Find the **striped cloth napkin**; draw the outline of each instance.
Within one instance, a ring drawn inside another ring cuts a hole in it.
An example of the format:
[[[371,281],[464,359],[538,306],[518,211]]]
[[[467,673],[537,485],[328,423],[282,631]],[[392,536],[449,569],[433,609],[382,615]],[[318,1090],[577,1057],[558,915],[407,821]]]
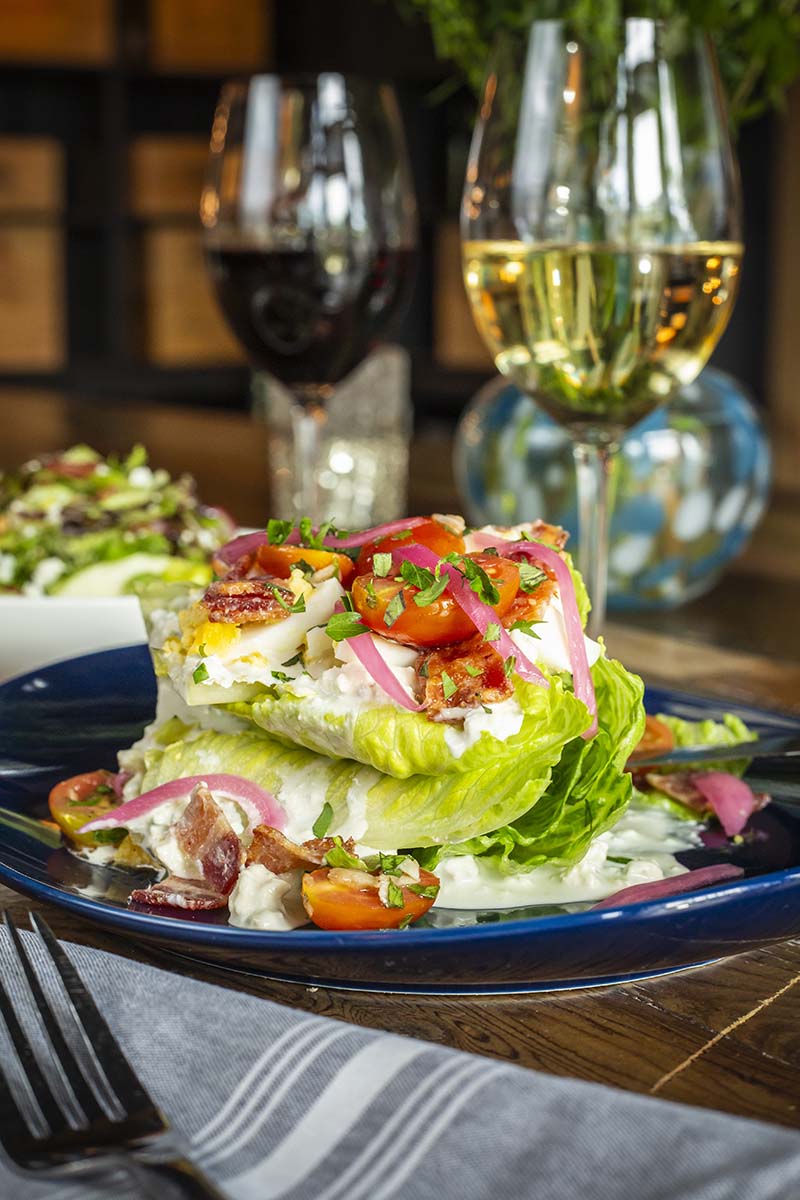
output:
[[[390,1200],[460,1200],[534,1197],[539,1200],[789,1200],[800,1195],[800,1133],[637,1096],[598,1085],[556,1078],[392,1034],[370,1031],[199,982],[90,948],[65,946],[150,1093],[186,1139],[192,1156],[233,1200]],[[127,1200],[137,1195],[123,1180],[45,1184],[15,1173],[0,1152],[0,1198],[20,1200]],[[0,974],[14,988],[6,930],[0,930]],[[0,1062],[11,1054],[4,1029],[0,1033]]]

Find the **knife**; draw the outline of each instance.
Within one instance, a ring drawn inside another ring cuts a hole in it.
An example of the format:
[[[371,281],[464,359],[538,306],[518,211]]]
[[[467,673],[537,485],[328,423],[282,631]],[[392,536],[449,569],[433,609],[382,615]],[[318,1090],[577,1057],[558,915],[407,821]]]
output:
[[[733,745],[682,747],[651,756],[633,757],[628,762],[628,768],[634,771],[655,766],[690,766],[736,760],[774,757],[782,759],[800,757],[800,733],[795,732],[788,734],[776,734],[759,737],[754,740]]]

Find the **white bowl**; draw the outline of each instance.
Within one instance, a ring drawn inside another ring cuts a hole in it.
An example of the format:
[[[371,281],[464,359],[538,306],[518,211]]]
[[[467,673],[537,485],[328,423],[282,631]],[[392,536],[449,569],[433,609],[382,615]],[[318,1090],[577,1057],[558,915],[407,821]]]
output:
[[[38,668],[53,662],[98,651],[146,641],[146,634],[138,598],[131,596],[112,598],[90,598],[2,596],[0,600],[0,681]]]

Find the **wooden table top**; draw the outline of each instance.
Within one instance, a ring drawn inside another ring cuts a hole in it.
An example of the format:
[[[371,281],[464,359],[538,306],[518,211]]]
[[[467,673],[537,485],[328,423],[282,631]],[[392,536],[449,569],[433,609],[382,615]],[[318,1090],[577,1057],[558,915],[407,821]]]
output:
[[[638,1092],[800,1128],[800,940],[737,956],[707,967],[632,985],[521,997],[441,997],[374,995],[240,978],[213,968],[189,969],[140,946],[133,947],[75,917],[29,901],[0,886],[0,905],[21,916],[32,907],[45,911],[58,936],[138,957],[177,971],[325,1015],[443,1043],[551,1073],[611,1084]],[[612,625],[607,636],[611,652],[651,681],[800,712],[799,536],[787,555],[772,553],[776,573],[734,575],[742,606],[716,622],[714,601],[669,615]],[[198,475],[205,499],[225,504],[243,521],[263,521],[268,490],[265,444],[245,416],[136,406],[76,405],[51,394],[0,393],[0,421],[4,430],[0,465],[11,466],[39,450],[56,449],[81,439],[107,450],[142,440],[150,447],[154,463],[175,470],[190,468]],[[419,440],[410,511],[446,510],[455,504],[444,435],[435,431]],[[759,622],[748,617],[753,595],[771,620]],[[789,503],[779,511],[778,526],[784,532],[794,510]]]

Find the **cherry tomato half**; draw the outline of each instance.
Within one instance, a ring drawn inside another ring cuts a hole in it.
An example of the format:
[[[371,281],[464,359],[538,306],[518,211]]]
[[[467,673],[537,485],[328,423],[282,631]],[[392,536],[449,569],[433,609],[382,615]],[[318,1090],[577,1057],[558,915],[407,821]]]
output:
[[[106,839],[98,838],[95,833],[83,834],[76,832],[84,825],[97,818],[106,814],[120,803],[111,786],[113,774],[106,770],[97,770],[72,777],[58,783],[51,791],[48,803],[52,817],[71,841],[82,846],[94,846]]]
[[[411,536],[405,538],[402,533],[387,536],[368,543],[363,546],[356,563],[356,575],[368,574],[372,571],[374,554],[392,552],[406,545],[418,544],[429,548],[442,558],[451,553],[463,554],[466,545],[462,537],[454,533],[439,522],[431,518],[410,530]]]
[[[301,546],[281,545],[261,545],[256,552],[256,562],[265,575],[276,578],[289,578],[292,568],[303,561],[316,572],[334,563],[337,568],[340,581],[346,588],[355,572],[354,564],[347,555],[333,551],[309,549]]]
[[[381,901],[378,890],[379,877],[361,871],[333,868],[323,868],[304,875],[302,883],[303,904],[310,919],[319,927],[326,930],[347,930],[396,928],[409,918],[416,920],[429,910],[436,895],[419,896],[408,887],[402,887],[403,907],[387,907]],[[439,879],[430,872],[420,869],[419,887],[438,889]]]
[[[449,645],[465,640],[475,633],[475,625],[449,593],[445,592],[430,604],[422,606],[416,604],[414,597],[419,593],[419,589],[394,578],[363,575],[354,580],[352,591],[354,605],[367,627],[387,638],[405,644],[423,647]],[[468,556],[485,571],[499,592],[499,602],[492,607],[500,618],[511,608],[519,588],[519,570],[513,562],[495,555],[472,554]],[[388,607],[400,592],[404,607],[397,617],[387,625],[386,616]]]
[[[641,758],[648,758],[670,751],[674,746],[674,735],[667,724],[655,717],[647,715],[644,734],[630,756],[631,761]]]

